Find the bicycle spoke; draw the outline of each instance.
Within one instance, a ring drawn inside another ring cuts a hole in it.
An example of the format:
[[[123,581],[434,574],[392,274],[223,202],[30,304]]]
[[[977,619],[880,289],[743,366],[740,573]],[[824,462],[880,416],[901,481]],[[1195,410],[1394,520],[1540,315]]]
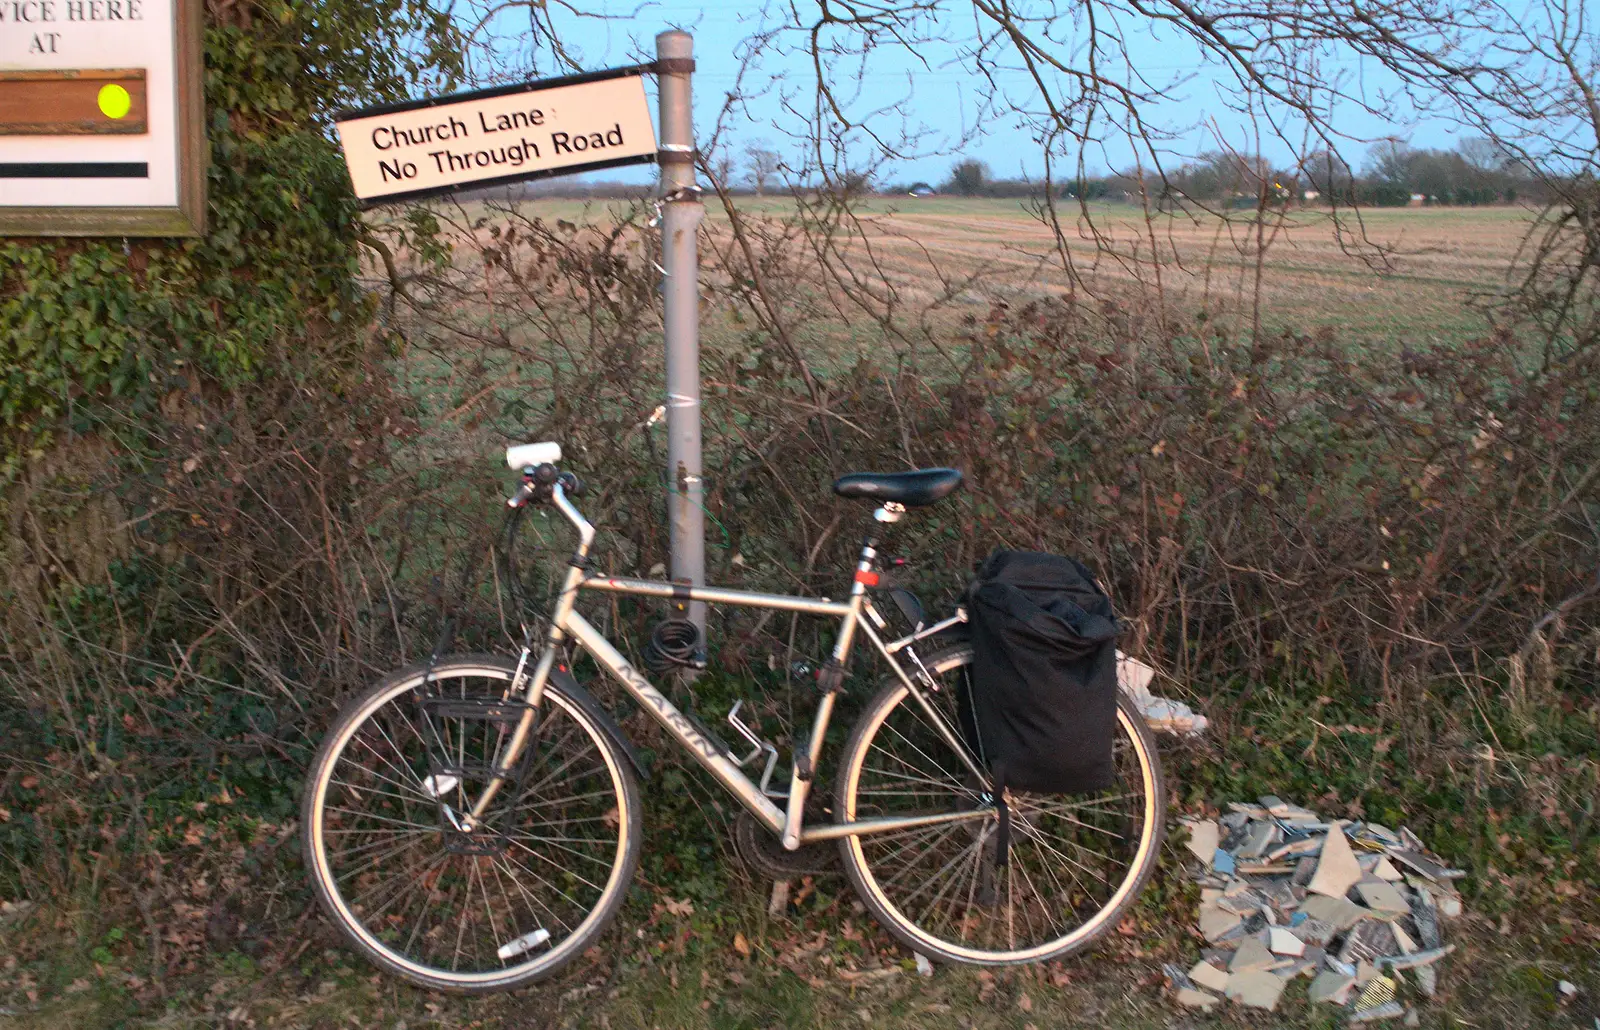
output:
[[[330,779],[330,785],[337,785],[346,787],[349,791],[399,799],[407,804],[412,803],[410,799],[392,792],[382,791],[375,788],[360,786],[342,780]]]
[[[919,747],[897,729],[891,726],[885,727],[899,737],[936,767],[951,782],[960,782],[958,778],[942,767],[930,757]],[[910,768],[914,768],[896,756],[892,756]]]
[[[1029,828],[1023,827],[1023,834],[1067,863],[1093,876],[1110,887],[1110,882],[1104,875],[1073,859],[1063,853],[1044,840],[1043,835]]]
[[[359,923],[366,943],[444,980],[524,970],[570,957],[569,940],[615,890],[614,873],[624,854],[623,797],[599,732],[548,691],[537,730],[514,765],[504,763],[509,723],[477,700],[501,700],[505,681],[487,674],[436,677],[425,687],[419,682],[370,711],[324,768],[320,798],[321,882],[347,908],[346,927]],[[439,818],[440,804],[463,817],[500,768],[511,781],[471,830]],[[456,707],[424,708],[417,701],[424,688]],[[447,770],[450,781],[437,799],[428,791]]]
[[[360,737],[353,737],[350,743],[359,743],[370,751],[376,757],[397,774],[405,774],[391,762],[369,742]],[[363,772],[403,790],[412,790],[411,785],[384,776],[373,770],[364,768]],[[434,800],[423,790],[412,791],[419,801],[431,804]]]
[[[324,811],[346,813],[360,818],[374,820],[381,823],[422,830],[437,830],[438,826],[434,824],[426,824],[396,819],[390,817],[374,815],[370,813],[338,806],[325,806]]]
[[[536,900],[515,875],[504,869],[502,861],[497,857],[492,865],[498,883],[503,883],[507,875],[527,909],[535,924],[541,926],[546,922],[535,909]],[[552,914],[546,909],[547,914]]]
[[[410,878],[406,887],[386,901],[383,906],[369,914],[366,922],[373,923],[378,921],[387,910],[401,900],[409,897],[425,882],[426,874],[449,858],[447,854],[440,854],[425,866],[422,874]]]
[[[922,855],[927,855],[957,832],[959,828],[958,824],[952,824],[943,834],[930,845],[922,851],[918,858],[919,862]],[[915,869],[915,864],[908,864],[884,886],[893,886],[904,876]]]
[[[388,859],[399,855],[422,842],[414,836],[399,841],[389,838],[380,840],[371,844],[345,850],[340,853],[341,859],[348,861],[353,856],[382,846],[385,850],[378,854],[370,856],[363,862],[342,875],[339,879],[367,871]],[[406,833],[420,835],[422,831],[401,831]]]
[[[504,939],[499,930],[498,923],[494,915],[494,907],[491,901],[487,885],[482,875],[482,871],[478,863],[473,863],[474,872],[478,879],[484,902],[485,912],[489,922],[492,940],[499,941]],[[505,965],[502,959],[501,964]]]
[[[532,912],[532,906],[536,905],[544,909],[547,915],[567,932],[572,932],[572,928],[553,910],[541,902],[521,884],[514,871],[508,868],[506,871],[530,905],[530,914],[538,915]],[[496,859],[497,866],[510,864],[503,856]]]
[[[569,802],[596,798],[613,796],[613,791],[606,789],[579,795],[571,795],[531,804],[527,804],[507,811],[521,811],[538,809]]]
[[[845,854],[865,883],[865,894],[883,919],[962,958],[1010,961],[1053,954],[1085,942],[1105,925],[1105,908],[1130,878],[1140,875],[1154,857],[1147,840],[1158,831],[1149,814],[1159,802],[1147,795],[1146,755],[1120,713],[1113,745],[1115,779],[1107,790],[1084,797],[1024,794],[1007,798],[1011,829],[1005,865],[997,865],[996,821],[962,822],[848,839]],[[967,775],[962,755],[914,695],[902,688],[889,688],[879,699],[861,740],[849,758],[847,810],[855,817],[908,817],[936,811],[964,812],[982,806],[987,777]],[[926,695],[939,716],[955,727],[948,705],[955,697],[949,686],[970,660],[970,652],[955,652],[937,674],[947,688]]]
[[[579,880],[587,886],[600,891],[600,886],[585,878],[561,866],[552,859],[530,848],[518,841],[512,841],[513,845],[523,851],[561,871],[565,874]]]
[[[919,888],[904,899],[904,904],[908,906],[944,874],[966,859],[968,852],[979,848],[979,842],[974,842],[961,850]],[[935,901],[944,893],[942,888],[940,894],[935,896]]]
[[[545,878],[522,863],[511,858],[509,854],[505,854],[502,858],[528,874],[555,893],[576,907],[578,906],[578,902],[565,892]]]
[[[971,789],[957,781],[941,781],[922,776],[913,776],[869,767],[863,770],[887,777],[910,782],[921,783],[948,789],[954,787],[970,797],[975,798],[980,797],[979,792]],[[911,767],[892,753],[889,757]]]

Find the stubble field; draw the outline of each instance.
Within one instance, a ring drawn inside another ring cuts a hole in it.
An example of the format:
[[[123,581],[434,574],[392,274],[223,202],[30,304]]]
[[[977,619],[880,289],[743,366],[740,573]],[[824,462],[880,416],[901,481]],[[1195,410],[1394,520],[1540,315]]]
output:
[[[1482,332],[1489,326],[1479,305],[1507,285],[1507,273],[1536,213],[1524,207],[1366,209],[1356,213],[1304,206],[1258,218],[1250,211],[1145,214],[1132,205],[1064,202],[1056,209],[1063,231],[1061,240],[1031,203],[1010,199],[877,197],[860,205],[857,236],[844,246],[866,248],[908,302],[957,308],[985,303],[990,296],[1059,295],[1079,283],[1114,296],[1137,283],[1158,287],[1174,312],[1249,320],[1257,311],[1263,327],[1310,331],[1327,326],[1364,341],[1420,342],[1451,339]],[[582,222],[604,218],[618,206],[614,201],[524,200],[525,215]],[[733,202],[742,217],[776,219],[792,210],[789,200],[737,196]],[[707,195],[707,219],[713,232],[728,222],[714,196]],[[961,286],[955,298],[940,298],[952,282]]]

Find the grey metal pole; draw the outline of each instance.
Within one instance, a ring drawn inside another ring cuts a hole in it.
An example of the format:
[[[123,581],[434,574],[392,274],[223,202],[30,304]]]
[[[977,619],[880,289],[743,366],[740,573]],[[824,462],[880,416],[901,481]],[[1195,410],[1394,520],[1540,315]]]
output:
[[[705,583],[700,380],[699,375],[699,313],[697,231],[704,214],[696,182],[691,83],[693,64],[693,37],[680,30],[669,30],[656,36],[660,118],[660,183],[663,205],[661,224],[664,280],[663,284],[667,407],[670,566],[672,579],[700,586]],[[695,601],[689,605],[689,617],[703,630],[706,604]]]

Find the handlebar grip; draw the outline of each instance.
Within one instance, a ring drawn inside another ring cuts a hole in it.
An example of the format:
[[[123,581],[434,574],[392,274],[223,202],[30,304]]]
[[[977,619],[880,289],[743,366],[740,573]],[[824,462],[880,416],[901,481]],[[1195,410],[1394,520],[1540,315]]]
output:
[[[573,472],[565,471],[560,473],[557,481],[562,487],[567,497],[577,497],[583,495],[584,487],[582,482]]]

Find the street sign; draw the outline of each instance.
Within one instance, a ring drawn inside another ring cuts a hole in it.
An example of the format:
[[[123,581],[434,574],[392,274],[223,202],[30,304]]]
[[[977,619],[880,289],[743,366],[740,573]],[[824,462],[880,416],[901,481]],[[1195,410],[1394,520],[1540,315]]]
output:
[[[356,196],[368,205],[431,196],[463,189],[654,161],[658,152],[642,76],[647,68],[631,67],[340,113],[336,125]]]
[[[0,235],[181,236],[201,233],[205,214],[205,152],[200,45],[203,0],[0,0]]]

